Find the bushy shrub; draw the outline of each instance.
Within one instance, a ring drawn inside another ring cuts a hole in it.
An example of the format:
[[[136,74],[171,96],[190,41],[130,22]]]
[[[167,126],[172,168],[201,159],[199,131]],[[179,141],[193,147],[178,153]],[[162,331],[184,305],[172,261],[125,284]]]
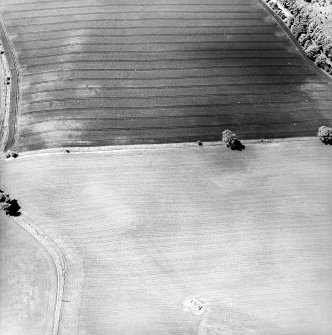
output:
[[[298,41],[303,47],[307,41],[311,39],[310,38],[307,34],[301,34],[298,39]]]
[[[240,151],[244,149],[245,147],[236,136],[237,135],[227,129],[222,132],[222,140],[226,145],[228,147],[232,150],[236,150]]]
[[[328,144],[332,145],[332,128],[324,126],[321,126],[318,130],[317,136],[318,136],[323,143],[327,145]]]
[[[322,53],[315,59],[315,64],[329,73],[330,73],[332,67],[331,63],[326,55]]]
[[[300,20],[295,20],[293,24],[290,29],[293,35],[297,38],[302,34],[305,34],[306,32],[307,25],[302,22],[298,21]]]
[[[7,202],[8,199],[6,194],[2,193],[0,193],[0,203],[4,203]]]
[[[20,210],[21,208],[16,199],[11,199],[9,195],[4,193],[1,189],[0,192],[0,209],[4,210],[6,214],[7,215],[16,217],[21,215],[21,214]]]
[[[317,24],[315,21],[310,21],[310,22],[307,27],[307,33],[311,35],[314,32],[318,25]]]
[[[325,42],[322,48],[323,52],[331,59],[332,59],[332,39],[329,39],[329,40]]]
[[[14,200],[9,200],[5,205],[5,209],[4,207],[5,212],[7,215],[16,217],[21,215],[20,210],[21,207],[19,205],[16,199],[12,199]]]
[[[320,27],[318,27],[312,32],[311,36],[312,38],[319,47],[320,45],[323,49],[323,47],[326,42],[326,35],[325,35]]]
[[[293,16],[289,16],[291,17],[288,17],[284,19],[284,23],[290,28],[293,24],[294,22],[294,18]]]
[[[310,59],[315,60],[321,53],[321,51],[318,45],[314,43],[313,42],[310,46],[305,49],[305,51],[307,55]]]
[[[14,152],[8,152],[6,156],[6,158],[17,158],[19,156],[18,153]]]

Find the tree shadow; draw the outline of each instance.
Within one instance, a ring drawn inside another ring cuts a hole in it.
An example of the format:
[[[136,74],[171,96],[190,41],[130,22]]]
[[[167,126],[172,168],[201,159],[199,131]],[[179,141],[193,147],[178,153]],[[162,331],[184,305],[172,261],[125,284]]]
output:
[[[242,144],[240,140],[236,139],[235,139],[230,147],[231,150],[237,151],[241,151],[245,149],[245,145]]]
[[[332,139],[320,139],[322,140],[320,141],[326,145],[332,145]]]

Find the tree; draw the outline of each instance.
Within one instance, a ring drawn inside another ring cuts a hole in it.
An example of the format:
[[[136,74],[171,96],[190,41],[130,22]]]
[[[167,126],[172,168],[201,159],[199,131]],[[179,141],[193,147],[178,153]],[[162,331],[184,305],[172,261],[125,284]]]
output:
[[[328,144],[332,145],[332,128],[324,126],[321,126],[318,130],[317,136],[318,136],[323,143],[327,145]]]
[[[222,132],[222,140],[226,145],[228,147],[232,150],[236,150],[240,151],[244,149],[245,149],[245,147],[236,136],[237,135],[227,129]]]

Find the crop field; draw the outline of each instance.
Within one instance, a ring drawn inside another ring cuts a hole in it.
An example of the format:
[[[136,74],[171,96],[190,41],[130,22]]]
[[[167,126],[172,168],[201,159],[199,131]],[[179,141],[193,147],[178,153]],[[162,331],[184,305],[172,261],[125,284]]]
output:
[[[314,140],[264,144],[248,144],[244,152],[234,152],[218,146],[180,147],[170,149],[122,150],[98,153],[49,154],[28,156],[1,162],[2,187],[19,200],[24,212],[22,216],[30,220],[58,244],[66,256],[67,266],[59,333],[68,335],[113,334],[145,335],[150,334],[211,334],[328,335],[332,333],[331,311],[332,307],[332,234],[331,217],[332,177],[330,148]],[[185,310],[182,302],[191,296],[198,297],[208,311],[204,317]],[[16,333],[31,335],[36,333]]]
[[[20,227],[13,221],[0,212],[0,250],[1,254],[0,263],[0,333],[3,335],[52,335],[52,329],[54,317],[56,278],[55,267],[48,255],[36,240]]]
[[[309,62],[279,24],[258,0],[110,0],[69,0],[65,1],[35,0],[2,0],[0,8],[8,36],[16,55],[20,79],[18,110],[19,137],[14,149],[20,151],[69,146],[99,146],[104,145],[218,140],[222,129],[231,128],[243,138],[282,137],[313,135],[321,124],[331,127],[331,80]]]

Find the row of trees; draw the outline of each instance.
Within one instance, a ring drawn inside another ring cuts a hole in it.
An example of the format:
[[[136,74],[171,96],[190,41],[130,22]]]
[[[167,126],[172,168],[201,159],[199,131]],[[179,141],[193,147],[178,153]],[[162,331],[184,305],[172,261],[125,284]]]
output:
[[[306,5],[305,1],[283,0],[278,0],[278,3],[274,0],[268,0],[267,2],[272,9],[279,15],[288,26],[293,34],[301,45],[310,59],[312,59],[316,64],[332,75],[332,38],[331,34],[332,26],[332,9],[330,0],[308,0],[307,2],[312,4],[317,3],[320,8],[326,8],[331,10],[330,14],[323,14],[314,9],[314,7]],[[292,16],[286,16],[284,12],[281,8],[284,8],[292,14]],[[323,13],[329,13],[327,11]]]

